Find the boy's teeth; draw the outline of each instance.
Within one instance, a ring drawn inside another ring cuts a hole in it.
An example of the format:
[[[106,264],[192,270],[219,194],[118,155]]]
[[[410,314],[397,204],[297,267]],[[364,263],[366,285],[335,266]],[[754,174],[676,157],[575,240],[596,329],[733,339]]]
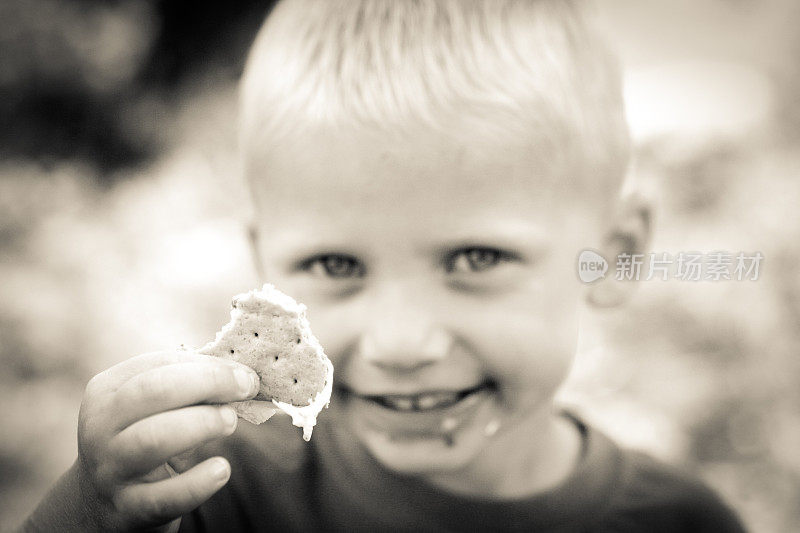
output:
[[[404,410],[408,411],[414,409],[414,403],[412,397],[386,397],[387,403],[392,407],[399,410]]]
[[[389,396],[383,397],[383,401],[390,407],[397,410],[406,411],[413,411],[428,410],[448,406],[457,402],[459,398],[458,392],[442,392],[440,393],[431,393],[412,396]]]
[[[456,402],[458,398],[457,393],[435,393],[433,394],[425,394],[421,395],[416,398],[416,404],[420,410],[425,410],[445,406]]]

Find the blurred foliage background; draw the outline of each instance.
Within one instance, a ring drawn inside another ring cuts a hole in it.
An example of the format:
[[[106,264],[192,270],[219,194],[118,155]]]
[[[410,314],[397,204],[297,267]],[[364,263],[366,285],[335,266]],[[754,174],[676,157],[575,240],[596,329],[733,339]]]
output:
[[[248,46],[271,4],[249,0],[230,4],[176,0],[4,0],[0,5],[0,175],[0,451],[0,530],[14,526],[26,515],[76,455],[76,418],[83,388],[90,376],[121,360],[144,351],[206,342],[227,318],[230,295],[256,286],[241,226],[248,213],[235,158],[236,84]],[[701,282],[645,281],[628,309],[587,316],[575,372],[562,399],[620,441],[694,470],[727,499],[753,531],[778,532],[800,530],[800,246],[800,5],[792,0],[603,0],[599,12],[621,54],[625,68],[629,117],[636,144],[635,181],[657,204],[652,251],[759,251],[765,256],[758,281]]]

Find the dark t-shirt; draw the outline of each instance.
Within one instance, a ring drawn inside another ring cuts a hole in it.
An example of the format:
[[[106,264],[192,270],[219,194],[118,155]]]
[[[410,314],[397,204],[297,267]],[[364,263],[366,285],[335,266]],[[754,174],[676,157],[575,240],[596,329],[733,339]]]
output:
[[[574,419],[583,436],[583,454],[573,474],[556,489],[532,497],[514,501],[490,501],[448,494],[418,479],[400,476],[385,470],[362,450],[333,450],[324,422],[316,428],[311,443],[304,443],[285,417],[257,427],[243,424],[235,436],[204,452],[223,455],[231,461],[232,475],[227,486],[181,521],[181,531],[519,531],[574,532],[744,532],[734,513],[708,488],[690,476],[636,452],[622,450],[601,433]]]

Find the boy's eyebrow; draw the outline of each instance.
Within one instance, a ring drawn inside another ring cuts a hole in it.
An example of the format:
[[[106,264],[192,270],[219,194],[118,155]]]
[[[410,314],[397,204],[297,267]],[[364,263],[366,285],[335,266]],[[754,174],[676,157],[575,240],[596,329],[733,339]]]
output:
[[[277,231],[273,228],[258,226],[257,231],[261,240],[276,251],[285,251],[294,256],[319,254],[321,249],[333,251],[341,251],[345,249],[354,249],[352,242],[347,242],[334,230],[329,227],[311,223],[307,225],[301,224],[292,224],[287,227],[281,227]]]
[[[281,248],[284,250],[281,254],[286,261],[291,264],[295,264],[316,256],[331,254],[361,256],[363,252],[350,243],[346,244],[335,240],[313,240],[309,239],[302,242],[294,241],[290,247]]]
[[[487,246],[489,245],[502,248],[543,248],[551,240],[551,236],[539,225],[518,221],[496,221],[485,225],[477,230],[473,228],[462,231],[451,231],[446,234],[432,231],[430,248],[435,249],[465,247],[482,245]]]

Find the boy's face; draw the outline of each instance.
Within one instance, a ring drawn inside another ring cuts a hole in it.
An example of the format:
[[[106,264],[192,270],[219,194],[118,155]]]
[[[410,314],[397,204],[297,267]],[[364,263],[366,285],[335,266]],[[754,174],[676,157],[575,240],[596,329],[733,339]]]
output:
[[[266,280],[306,304],[313,329],[336,367],[334,398],[322,417],[335,426],[340,439],[361,444],[384,466],[404,474],[457,471],[467,467],[480,456],[503,458],[502,434],[530,439],[549,412],[554,393],[567,375],[575,348],[581,287],[575,275],[575,258],[581,249],[591,245],[598,216],[554,184],[576,179],[549,166],[521,141],[512,143],[482,138],[476,129],[471,141],[456,142],[420,129],[401,139],[361,131],[309,134],[270,153],[249,169],[257,201],[257,250]]]

